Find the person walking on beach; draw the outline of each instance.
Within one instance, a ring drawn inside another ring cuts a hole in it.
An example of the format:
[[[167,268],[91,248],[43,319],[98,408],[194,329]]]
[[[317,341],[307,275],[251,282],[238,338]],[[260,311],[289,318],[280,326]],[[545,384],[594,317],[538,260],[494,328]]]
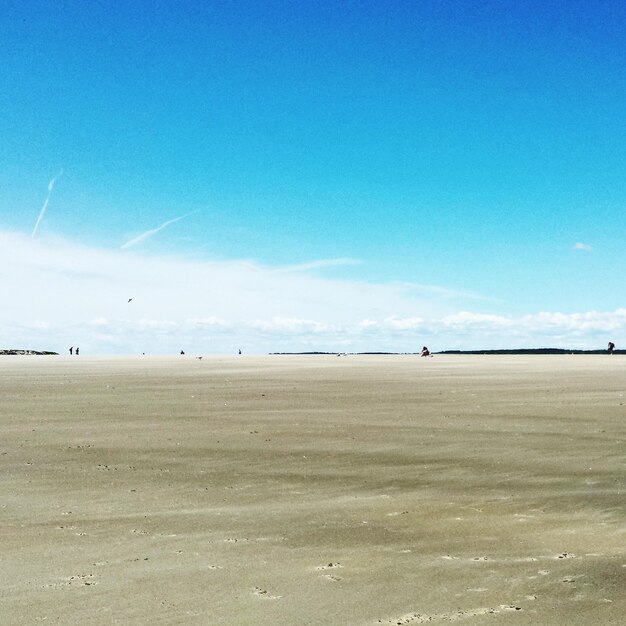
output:
[[[70,347],[69,350],[69,354],[72,355],[73,353],[73,347]]]
[[[76,347],[75,353],[78,357],[79,353],[79,347]]]
[[[608,347],[607,349],[608,353],[612,355],[615,348],[615,344],[613,342],[609,341],[608,343]]]

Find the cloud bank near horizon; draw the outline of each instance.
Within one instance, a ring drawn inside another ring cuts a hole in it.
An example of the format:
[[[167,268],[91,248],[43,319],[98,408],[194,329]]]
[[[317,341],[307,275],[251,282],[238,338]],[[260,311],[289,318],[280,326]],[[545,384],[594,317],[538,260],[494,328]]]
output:
[[[495,303],[479,295],[438,286],[400,283],[381,284],[325,278],[315,275],[315,269],[340,264],[345,260],[315,260],[288,267],[268,267],[249,261],[202,261],[88,247],[58,239],[33,239],[20,234],[0,231],[0,288],[7,297],[0,313],[0,348],[48,349],[64,353],[70,345],[80,345],[84,354],[175,354],[182,349],[191,354],[233,354],[241,347],[247,354],[286,351],[376,351],[415,352],[425,344],[433,350],[532,347],[600,348],[626,331],[626,309],[604,312],[533,312],[512,317],[484,309]]]

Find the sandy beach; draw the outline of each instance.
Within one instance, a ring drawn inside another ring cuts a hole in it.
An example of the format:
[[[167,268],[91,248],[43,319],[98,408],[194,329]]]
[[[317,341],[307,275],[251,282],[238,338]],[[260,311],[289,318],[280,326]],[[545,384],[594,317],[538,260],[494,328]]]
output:
[[[559,356],[298,356],[174,358],[0,357],[1,624],[117,624],[331,625],[422,624],[623,624],[626,613],[626,356]]]

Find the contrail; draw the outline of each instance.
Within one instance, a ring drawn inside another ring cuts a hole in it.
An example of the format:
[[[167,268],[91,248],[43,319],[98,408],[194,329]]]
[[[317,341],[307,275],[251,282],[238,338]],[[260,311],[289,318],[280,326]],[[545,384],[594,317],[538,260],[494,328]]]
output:
[[[347,266],[351,266],[360,265],[362,262],[356,259],[341,257],[343,258],[325,259],[315,260],[289,266],[282,267],[279,271],[284,271],[288,272],[297,271],[305,271],[328,267]]]
[[[34,239],[39,225],[46,211],[51,195],[54,185],[57,179],[64,173],[62,169],[58,174],[49,181],[48,186],[48,193],[35,224],[31,237]]]
[[[128,241],[121,246],[121,249],[126,249],[136,245],[141,242],[156,234],[165,228],[169,225],[185,218],[193,213],[189,213],[184,215],[174,218],[165,222],[158,227],[147,231]]]

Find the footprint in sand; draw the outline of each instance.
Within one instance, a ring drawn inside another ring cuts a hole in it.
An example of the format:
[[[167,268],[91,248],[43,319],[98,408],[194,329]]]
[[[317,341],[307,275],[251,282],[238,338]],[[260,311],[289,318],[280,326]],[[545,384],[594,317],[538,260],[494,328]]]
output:
[[[319,572],[323,572],[332,569],[338,569],[344,567],[338,562],[329,562],[328,564],[319,566],[314,569]],[[322,576],[325,580],[332,582],[339,582],[342,578],[329,573]]]
[[[253,594],[257,596],[257,597],[270,600],[274,600],[282,598],[282,596],[278,595],[270,595],[267,590],[265,590],[259,587],[255,587]]]
[[[74,585],[89,586],[93,586],[98,583],[94,580],[93,581],[94,575],[92,574],[76,574],[68,577],[62,581],[43,585],[44,588],[58,588],[70,586]]]
[[[338,582],[342,579],[338,577],[330,574],[326,574],[325,576],[324,574],[324,578],[332,582]]]
[[[73,584],[81,584],[87,586],[98,584],[93,580],[94,574],[78,574],[80,575],[70,576],[68,580],[70,585]]]
[[[317,571],[324,571],[330,569],[337,568],[341,568],[343,567],[340,563],[336,562],[330,562],[326,565],[316,567]]]
[[[437,621],[451,622],[467,618],[490,614],[497,614],[506,611],[521,611],[522,608],[513,604],[508,605],[501,605],[498,607],[483,607],[474,609],[462,610],[452,613],[430,614],[410,613],[394,619],[386,620],[377,620],[381,624],[395,624],[399,626],[407,624],[422,624],[431,623]]]

